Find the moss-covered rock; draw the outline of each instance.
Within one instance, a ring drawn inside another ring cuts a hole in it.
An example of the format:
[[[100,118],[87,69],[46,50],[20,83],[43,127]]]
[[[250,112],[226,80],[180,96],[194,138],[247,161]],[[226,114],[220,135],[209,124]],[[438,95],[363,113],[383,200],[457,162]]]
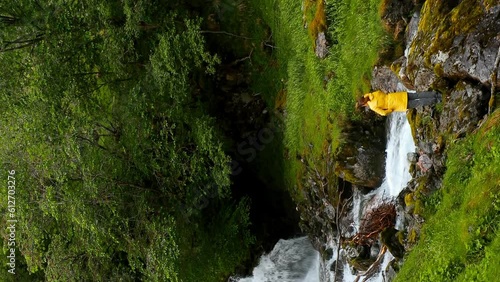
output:
[[[335,172],[338,176],[346,181],[359,186],[374,188],[378,187],[382,182],[385,170],[385,127],[383,121],[371,118],[367,118],[360,122],[354,122],[345,128],[343,134],[345,142],[340,147],[336,155]]]
[[[372,72],[371,87],[373,89],[380,90],[386,93],[397,92],[399,89],[398,85],[400,81],[398,77],[389,67],[385,66],[375,66]]]
[[[380,235],[381,241],[388,249],[394,257],[399,258],[403,258],[405,250],[402,244],[399,242],[397,234],[400,231],[392,227],[389,227],[382,231]]]
[[[407,242],[410,244],[415,244],[417,241],[419,237],[419,233],[416,228],[412,228],[411,230],[410,228],[407,238]]]
[[[497,54],[500,44],[498,18],[500,11],[500,5],[490,5],[489,1],[481,0],[445,1],[437,0],[427,0],[421,11],[421,17],[416,38],[412,43],[408,60],[407,74],[418,90],[424,90],[442,83],[443,78],[450,80],[471,79],[486,85],[490,85],[490,77],[495,67],[493,63]],[[500,85],[500,80],[496,79],[498,86]],[[496,76],[500,77],[500,71]]]
[[[413,192],[409,193],[404,196],[404,201],[407,213],[413,213],[414,207],[415,209],[415,204],[416,200],[415,196]]]
[[[459,81],[451,91],[447,102],[444,106],[439,122],[440,122],[439,131],[459,136],[476,129],[478,123],[487,111],[487,103],[489,96],[488,91],[484,91],[482,87],[479,85],[465,81]]]

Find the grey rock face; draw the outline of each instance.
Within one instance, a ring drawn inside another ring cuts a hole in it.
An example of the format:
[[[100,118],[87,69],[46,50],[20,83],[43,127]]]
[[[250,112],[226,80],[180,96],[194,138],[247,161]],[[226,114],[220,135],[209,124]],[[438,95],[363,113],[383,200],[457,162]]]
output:
[[[490,9],[481,20],[475,29],[468,34],[456,36],[453,40],[452,45],[445,50],[441,50],[436,53],[431,55],[431,63],[433,67],[441,63],[443,76],[456,79],[463,79],[467,78],[476,80],[485,85],[490,85],[490,76],[494,69],[494,62],[498,52],[500,44],[500,25],[499,21],[500,15],[500,5]],[[500,71],[497,74],[497,87],[500,86]]]
[[[487,91],[482,91],[481,87],[476,84],[472,84],[461,80],[454,88],[451,92],[448,100],[444,106],[443,112],[440,118],[440,131],[452,133],[460,135],[461,134],[472,131],[483,117],[486,112],[486,103],[489,96]]]
[[[341,150],[339,157],[336,163],[335,170],[338,176],[351,183],[365,187],[375,188],[379,186],[383,179],[385,164],[385,151],[378,146],[370,145],[370,140],[361,137],[361,138],[349,144],[344,145]]]
[[[316,41],[316,48],[315,52],[316,56],[322,59],[326,57],[328,53],[328,47],[326,37],[324,32],[322,32],[318,34]]]
[[[466,79],[476,81],[486,86],[490,86],[491,82],[490,77],[494,70],[494,63],[497,56],[500,44],[500,6],[498,5],[484,11],[484,15],[479,18],[476,26],[465,33],[444,35],[447,31],[445,25],[450,23],[451,19],[443,19],[443,26],[438,26],[433,30],[419,30],[411,44],[410,53],[408,57],[408,63],[404,66],[406,75],[417,90],[429,90],[444,78],[448,80],[457,81]],[[500,86],[500,72],[497,72],[497,87]],[[428,38],[438,38],[433,40]]]
[[[397,92],[399,88],[400,80],[396,74],[394,74],[390,68],[386,66],[377,66],[373,69],[372,74],[371,87],[375,90],[380,90],[386,93]]]

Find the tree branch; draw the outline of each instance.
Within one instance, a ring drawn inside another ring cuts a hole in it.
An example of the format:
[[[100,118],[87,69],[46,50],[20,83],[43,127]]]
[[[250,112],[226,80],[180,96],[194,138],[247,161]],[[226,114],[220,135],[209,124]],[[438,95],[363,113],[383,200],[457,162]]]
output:
[[[215,31],[203,30],[199,32],[201,33],[199,34],[222,34],[234,37],[245,39],[251,40],[255,38],[252,38],[238,35],[224,31]]]

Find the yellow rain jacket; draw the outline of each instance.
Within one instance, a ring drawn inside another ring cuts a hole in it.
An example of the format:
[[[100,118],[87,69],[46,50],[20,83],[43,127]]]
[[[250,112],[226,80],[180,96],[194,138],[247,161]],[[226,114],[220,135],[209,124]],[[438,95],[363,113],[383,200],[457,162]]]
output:
[[[387,94],[381,91],[376,91],[364,95],[364,97],[368,97],[370,99],[367,103],[370,109],[381,115],[385,116],[390,113],[394,111],[406,111],[408,102],[408,96],[407,92],[398,92]]]

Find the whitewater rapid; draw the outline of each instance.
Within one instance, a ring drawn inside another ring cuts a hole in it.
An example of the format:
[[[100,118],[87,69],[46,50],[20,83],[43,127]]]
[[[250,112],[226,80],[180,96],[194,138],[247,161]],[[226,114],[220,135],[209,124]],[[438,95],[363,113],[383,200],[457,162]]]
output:
[[[335,281],[335,273],[329,269],[335,269],[334,265],[337,260],[337,244],[336,239],[332,233],[326,247],[334,250],[332,258],[326,262],[321,260],[319,253],[313,248],[307,237],[303,237],[279,241],[271,252],[262,257],[258,266],[254,269],[251,277],[235,279],[232,281],[245,282],[320,282]],[[386,171],[384,180],[380,187],[365,195],[358,191],[354,190],[352,210],[353,227],[357,232],[363,212],[372,208],[383,202],[394,199],[406,186],[411,177],[409,170],[410,164],[407,155],[416,151],[410,127],[405,113],[394,112],[387,119]],[[385,252],[378,272],[366,280],[372,282],[381,282],[385,280],[386,275],[384,271],[393,257],[389,252]],[[358,276],[354,275],[346,259],[338,259],[343,263],[336,268],[342,268],[341,279],[337,276],[336,281],[352,282],[356,280]],[[398,214],[396,222],[396,228],[400,228],[402,215]],[[345,254],[346,250],[342,249],[338,252],[342,258]],[[362,282],[366,277],[360,276]]]
[[[276,281],[291,282],[318,282],[319,265],[320,261],[319,254],[313,247],[311,243],[307,237],[302,237],[298,238],[285,240],[281,238],[270,253],[262,256],[258,266],[254,268],[252,277],[237,279],[240,282],[272,282]]]

